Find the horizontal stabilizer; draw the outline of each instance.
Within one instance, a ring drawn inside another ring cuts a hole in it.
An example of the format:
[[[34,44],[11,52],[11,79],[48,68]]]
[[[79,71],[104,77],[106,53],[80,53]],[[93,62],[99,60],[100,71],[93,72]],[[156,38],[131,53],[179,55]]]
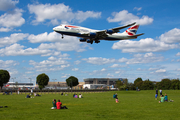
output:
[[[142,34],[136,34],[129,37],[137,37],[143,35],[145,33],[140,33]]]

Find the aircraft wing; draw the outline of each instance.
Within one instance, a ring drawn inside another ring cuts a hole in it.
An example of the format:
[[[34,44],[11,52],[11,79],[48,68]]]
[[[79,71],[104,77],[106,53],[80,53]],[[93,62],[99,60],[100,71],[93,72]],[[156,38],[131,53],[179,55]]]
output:
[[[119,32],[119,30],[133,25],[137,23],[135,21],[134,23],[123,26],[110,29],[99,31],[96,32],[99,34],[103,33],[107,33],[111,34]]]
[[[107,33],[110,34],[116,33],[120,31],[119,30],[133,25],[137,23],[135,21],[134,23],[123,26],[110,29],[106,30],[95,31],[97,32],[93,33],[92,34],[93,36],[94,34],[97,38],[101,38],[102,39],[108,36]],[[91,36],[91,34],[91,33],[87,32],[83,33],[80,34],[86,36]]]

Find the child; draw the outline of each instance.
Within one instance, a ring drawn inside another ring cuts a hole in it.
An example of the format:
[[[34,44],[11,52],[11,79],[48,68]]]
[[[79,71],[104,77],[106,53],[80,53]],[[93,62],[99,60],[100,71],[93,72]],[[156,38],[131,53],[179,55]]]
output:
[[[166,93],[164,99],[164,100],[168,102],[168,97]]]
[[[116,98],[116,103],[119,103],[118,98]]]
[[[157,100],[157,96],[158,96],[156,92],[155,96],[155,100]]]

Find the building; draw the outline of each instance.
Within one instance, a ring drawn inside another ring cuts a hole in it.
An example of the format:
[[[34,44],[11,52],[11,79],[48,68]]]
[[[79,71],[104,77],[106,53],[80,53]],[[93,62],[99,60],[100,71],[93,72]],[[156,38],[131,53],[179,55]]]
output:
[[[127,80],[126,78],[86,78],[88,79],[84,79],[85,84],[99,84],[112,85],[114,86],[116,83],[116,81],[120,81],[124,83],[128,81]]]
[[[53,89],[66,89],[70,87],[68,86],[67,86],[66,82],[48,82],[48,86],[47,84],[46,88]],[[79,85],[73,87],[73,89],[82,89],[82,87],[84,84],[84,82],[79,82]]]
[[[10,89],[14,88],[27,89],[35,88],[36,87],[32,84],[34,83],[23,83],[13,82],[9,82],[3,86],[6,88],[10,88]]]

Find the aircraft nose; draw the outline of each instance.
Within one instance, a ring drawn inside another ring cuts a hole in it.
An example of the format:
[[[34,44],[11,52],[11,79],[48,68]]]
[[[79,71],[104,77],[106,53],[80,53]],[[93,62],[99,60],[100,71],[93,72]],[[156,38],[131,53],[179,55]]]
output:
[[[56,31],[57,29],[57,27],[54,27],[53,30]]]

